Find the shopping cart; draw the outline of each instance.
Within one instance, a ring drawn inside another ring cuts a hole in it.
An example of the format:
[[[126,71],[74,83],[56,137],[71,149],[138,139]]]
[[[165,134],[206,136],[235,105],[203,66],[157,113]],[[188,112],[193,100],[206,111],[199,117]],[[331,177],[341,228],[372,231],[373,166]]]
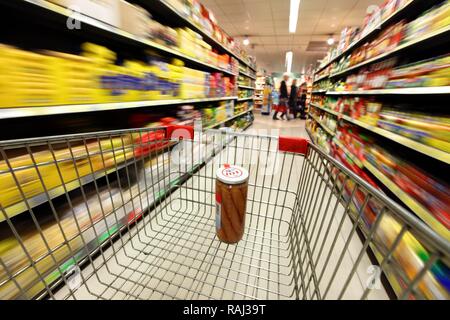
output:
[[[211,130],[203,133],[187,127],[171,127],[120,131],[0,142],[0,179],[4,196],[0,208],[0,297],[4,299],[22,298],[80,299],[384,299],[396,297],[402,299],[449,299],[449,242],[436,234],[421,221],[304,139]],[[215,234],[215,171],[226,162],[247,168],[250,174],[244,238],[237,244],[231,245],[220,242]]]

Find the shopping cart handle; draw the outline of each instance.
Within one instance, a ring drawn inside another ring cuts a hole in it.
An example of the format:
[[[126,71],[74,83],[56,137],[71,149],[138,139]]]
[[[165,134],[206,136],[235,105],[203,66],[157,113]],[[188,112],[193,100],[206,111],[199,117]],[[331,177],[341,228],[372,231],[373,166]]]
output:
[[[279,139],[279,143],[278,147],[279,151],[284,152],[289,152],[301,154],[306,155],[308,148],[308,143],[309,143],[307,139],[296,137],[280,136]]]
[[[186,139],[193,140],[194,138],[194,128],[193,126],[181,125],[168,125],[166,126],[167,130],[167,138],[170,139]]]

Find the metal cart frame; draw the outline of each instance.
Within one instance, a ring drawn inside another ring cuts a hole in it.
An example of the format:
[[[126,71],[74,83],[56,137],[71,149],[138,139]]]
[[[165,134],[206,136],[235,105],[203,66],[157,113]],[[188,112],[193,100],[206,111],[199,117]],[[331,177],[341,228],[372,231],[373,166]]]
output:
[[[384,299],[389,297],[379,282],[381,274],[385,274],[399,299],[448,299],[448,292],[435,270],[449,266],[449,242],[436,234],[420,220],[304,139],[213,130],[194,132],[192,127],[173,127],[138,129],[0,142],[0,179],[15,201],[0,202],[0,241],[8,241],[7,249],[0,247],[0,298],[5,299],[21,298],[82,299]],[[215,170],[226,162],[246,167],[250,174],[245,235],[237,245],[228,245],[219,241],[215,235],[214,220],[215,209],[214,194]],[[411,248],[419,248],[423,255],[411,266]],[[375,266],[368,255],[369,250],[377,259]]]

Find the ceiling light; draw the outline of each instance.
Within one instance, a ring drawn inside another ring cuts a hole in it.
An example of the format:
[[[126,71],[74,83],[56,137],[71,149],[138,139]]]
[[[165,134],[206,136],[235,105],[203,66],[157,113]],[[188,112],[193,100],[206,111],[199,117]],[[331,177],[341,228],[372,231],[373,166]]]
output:
[[[285,64],[286,68],[287,72],[286,70],[287,73],[291,73],[292,67],[293,56],[293,52],[291,51],[290,51],[286,53],[286,60]]]
[[[298,19],[299,11],[300,0],[291,0],[290,3],[289,25],[289,31],[290,33],[294,33],[296,32]]]
[[[327,44],[331,46],[332,45],[334,44],[334,38],[331,36],[329,39],[328,37]]]
[[[248,38],[247,36],[243,41],[243,45],[247,46],[251,43],[250,42]]]

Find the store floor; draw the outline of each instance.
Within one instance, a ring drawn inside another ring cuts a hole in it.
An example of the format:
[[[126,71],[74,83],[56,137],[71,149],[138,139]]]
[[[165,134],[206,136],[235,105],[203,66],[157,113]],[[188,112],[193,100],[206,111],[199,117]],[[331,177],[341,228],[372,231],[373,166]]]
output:
[[[308,135],[305,129],[305,120],[297,119],[293,119],[288,121],[284,120],[273,120],[272,115],[262,115],[258,112],[254,112],[255,116],[255,120],[253,125],[245,132],[250,132],[257,130],[259,131],[264,130],[279,130],[279,134],[289,136],[298,136],[309,139]],[[272,135],[277,135],[275,131]]]

